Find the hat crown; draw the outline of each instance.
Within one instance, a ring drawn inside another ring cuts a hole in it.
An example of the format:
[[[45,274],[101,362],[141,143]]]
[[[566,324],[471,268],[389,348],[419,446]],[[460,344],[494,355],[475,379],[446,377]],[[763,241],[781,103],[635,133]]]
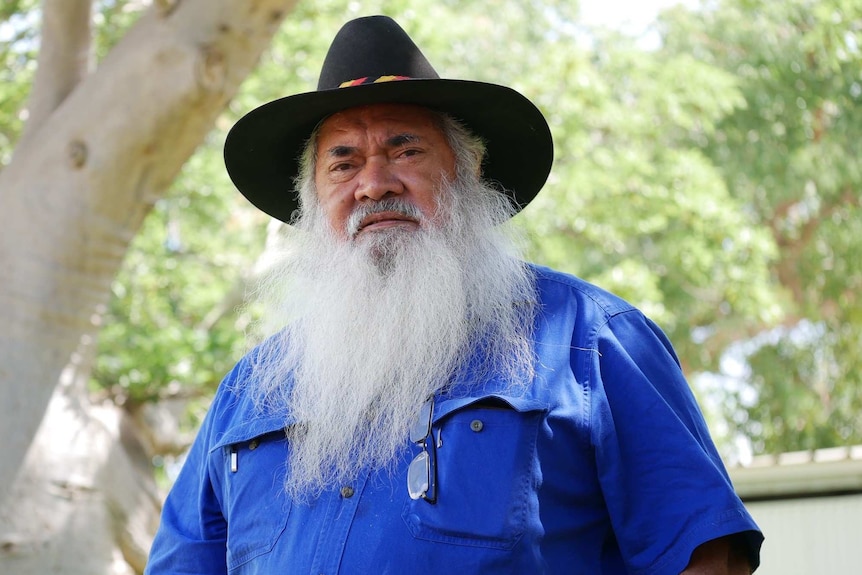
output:
[[[317,90],[326,90],[339,88],[345,83],[367,78],[372,81],[377,78],[388,76],[403,77],[413,79],[438,79],[439,76],[418,47],[401,27],[391,18],[384,16],[368,16],[351,21],[344,25],[335,37],[325,58],[318,84]]]

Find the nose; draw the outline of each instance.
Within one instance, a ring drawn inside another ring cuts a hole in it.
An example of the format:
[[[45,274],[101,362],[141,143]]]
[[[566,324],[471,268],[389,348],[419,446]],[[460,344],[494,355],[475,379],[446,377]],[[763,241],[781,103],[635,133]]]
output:
[[[359,175],[360,179],[355,192],[355,199],[359,202],[370,200],[377,201],[395,195],[401,195],[404,191],[404,186],[393,167],[386,158],[378,156],[368,158]]]

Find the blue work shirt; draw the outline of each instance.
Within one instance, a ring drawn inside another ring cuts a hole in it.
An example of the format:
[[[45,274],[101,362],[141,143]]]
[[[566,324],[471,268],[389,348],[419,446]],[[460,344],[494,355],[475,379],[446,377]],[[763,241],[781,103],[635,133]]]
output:
[[[628,303],[577,278],[534,265],[540,304],[534,328],[536,377],[526,391],[513,395],[499,392],[493,382],[464,393],[436,397],[432,431],[437,473],[437,502],[409,498],[406,477],[409,460],[420,450],[405,437],[405,453],[392,471],[366,471],[348,484],[334,487],[309,504],[290,500],[282,489],[290,446],[285,438],[283,416],[258,415],[242,387],[250,369],[245,357],[223,381],[167,500],[145,574],[442,574],[679,574],[698,545],[729,534],[746,532],[750,558],[756,566],[762,535],[734,491],[670,344],[659,328]]]

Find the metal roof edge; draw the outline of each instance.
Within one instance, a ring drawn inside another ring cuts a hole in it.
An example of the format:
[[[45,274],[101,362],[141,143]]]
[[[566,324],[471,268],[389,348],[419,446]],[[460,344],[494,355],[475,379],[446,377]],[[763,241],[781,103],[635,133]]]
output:
[[[735,489],[743,500],[784,499],[854,493],[862,493],[862,445],[784,453],[777,455],[757,456],[748,464],[729,467],[728,471]]]

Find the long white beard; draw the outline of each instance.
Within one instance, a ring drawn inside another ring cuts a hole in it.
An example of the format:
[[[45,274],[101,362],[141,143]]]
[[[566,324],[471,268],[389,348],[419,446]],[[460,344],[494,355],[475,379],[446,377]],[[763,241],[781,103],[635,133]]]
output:
[[[532,380],[533,358],[530,336],[535,299],[533,276],[512,250],[513,243],[499,225],[507,202],[495,190],[475,188],[449,190],[450,203],[443,227],[363,233],[354,241],[338,240],[314,209],[301,223],[295,247],[261,289],[261,294],[273,304],[269,319],[286,328],[262,347],[250,389],[260,407],[285,413],[290,444],[286,489],[293,497],[310,499],[326,488],[354,478],[363,468],[380,469],[392,465],[409,444],[407,431],[423,401],[446,386],[471,362],[472,385],[482,385],[489,376],[502,377],[513,388],[523,388]]]

